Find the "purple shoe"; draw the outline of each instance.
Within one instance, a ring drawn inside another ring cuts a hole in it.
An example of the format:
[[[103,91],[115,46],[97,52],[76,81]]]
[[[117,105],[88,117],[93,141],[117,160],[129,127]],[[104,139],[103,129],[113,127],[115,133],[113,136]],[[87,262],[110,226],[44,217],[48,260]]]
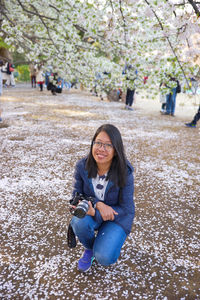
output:
[[[192,128],[196,128],[196,124],[190,123],[188,123],[184,124],[188,127]]]
[[[85,249],[85,250],[82,257],[79,259],[78,263],[78,267],[79,271],[84,272],[88,271],[90,268],[94,259],[93,252],[91,249]]]

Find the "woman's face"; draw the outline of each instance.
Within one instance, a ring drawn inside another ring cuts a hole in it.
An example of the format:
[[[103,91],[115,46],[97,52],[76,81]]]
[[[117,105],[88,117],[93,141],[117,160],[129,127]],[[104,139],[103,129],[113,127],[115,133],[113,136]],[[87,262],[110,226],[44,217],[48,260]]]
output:
[[[102,167],[110,169],[109,168],[112,162],[113,156],[114,158],[115,151],[113,147],[110,139],[106,132],[102,131],[97,136],[93,144],[92,150],[92,154],[97,164],[98,168],[102,166]]]

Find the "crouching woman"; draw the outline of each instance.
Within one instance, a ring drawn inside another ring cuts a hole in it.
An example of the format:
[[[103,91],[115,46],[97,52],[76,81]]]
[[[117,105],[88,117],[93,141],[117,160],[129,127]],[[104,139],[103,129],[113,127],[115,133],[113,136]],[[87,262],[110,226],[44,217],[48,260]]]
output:
[[[93,197],[94,206],[89,200],[89,208],[84,218],[73,217],[70,224],[75,234],[85,249],[82,256],[78,262],[78,270],[85,272],[90,268],[94,259],[100,264],[104,266],[108,266],[116,262],[120,254],[121,249],[125,241],[128,234],[130,233],[134,217],[135,211],[133,196],[134,192],[133,168],[130,163],[126,158],[121,135],[119,131],[114,125],[109,124],[105,124],[98,128],[92,140],[89,153],[87,157],[80,160],[76,165],[74,176],[74,183],[73,196],[77,193],[83,194],[86,197]]]

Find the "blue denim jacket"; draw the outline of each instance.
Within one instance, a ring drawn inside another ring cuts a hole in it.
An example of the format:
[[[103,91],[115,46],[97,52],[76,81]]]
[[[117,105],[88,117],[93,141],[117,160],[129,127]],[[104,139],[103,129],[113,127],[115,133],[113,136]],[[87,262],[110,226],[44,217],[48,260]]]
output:
[[[109,181],[105,192],[104,203],[110,206],[119,214],[115,216],[114,222],[121,226],[124,230],[126,234],[130,233],[135,213],[134,196],[134,187],[133,168],[127,159],[127,164],[128,172],[126,185],[122,188],[121,195],[121,200],[119,200],[119,194],[120,188],[115,186],[113,182]],[[85,167],[86,161],[86,157],[77,162],[75,169],[74,178],[74,182],[73,197],[76,192],[84,194],[86,196],[90,196],[94,198],[95,203],[101,200],[95,197],[94,189],[92,183],[92,179],[88,177],[88,173]],[[104,222],[97,208],[94,217],[97,222],[100,223]]]

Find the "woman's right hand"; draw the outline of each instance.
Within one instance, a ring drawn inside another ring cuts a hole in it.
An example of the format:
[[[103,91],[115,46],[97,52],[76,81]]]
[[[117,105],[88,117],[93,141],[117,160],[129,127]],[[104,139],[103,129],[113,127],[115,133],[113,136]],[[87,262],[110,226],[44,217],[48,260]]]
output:
[[[113,221],[116,214],[117,215],[119,214],[111,207],[102,202],[97,202],[96,207],[99,211],[103,220],[106,221],[110,221],[108,220]]]

